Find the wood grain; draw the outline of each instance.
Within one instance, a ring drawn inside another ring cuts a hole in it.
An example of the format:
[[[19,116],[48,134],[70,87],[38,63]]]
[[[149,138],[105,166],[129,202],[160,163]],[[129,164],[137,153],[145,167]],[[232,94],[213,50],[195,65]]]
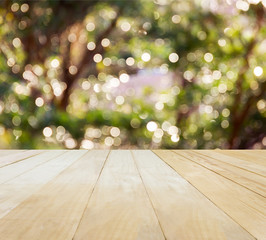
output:
[[[246,150],[245,150],[215,150],[221,153],[229,156],[238,158],[239,159],[244,160],[255,163],[256,164],[265,166],[263,168],[265,171],[266,167],[266,155],[265,151]]]
[[[46,151],[37,155],[29,157],[23,161],[20,161],[15,164],[8,165],[4,167],[0,168],[0,184],[10,180],[15,177],[33,169],[34,168],[48,161],[53,159],[62,154],[66,151],[62,150],[59,150],[55,151],[54,150],[50,151]]]
[[[134,239],[156,240],[165,239],[159,225],[159,224],[137,170],[130,151],[112,151],[107,161],[87,207],[85,211],[79,227],[75,235],[74,240],[90,239],[91,240],[107,240],[119,239],[136,240]]]
[[[234,166],[263,176],[266,177],[266,168],[263,168],[262,166],[251,162],[243,161],[242,160],[235,157],[228,156],[217,151],[207,150],[194,150],[195,153],[204,155],[212,158],[217,159],[226,163],[230,164]]]
[[[180,175],[186,179],[209,199],[215,204],[256,238],[261,240],[265,240],[266,218],[266,209],[265,198],[227,179],[222,176],[215,173],[184,157],[173,152],[162,150],[155,151],[155,153],[168,164],[176,170]],[[235,239],[241,239],[240,237]]]
[[[21,161],[30,157],[38,154],[44,151],[38,150],[27,150],[29,151],[24,151],[20,153],[20,152],[4,156],[0,158],[0,168],[17,162]]]
[[[260,175],[247,171],[244,169],[239,168],[224,162],[217,159],[211,158],[207,156],[198,154],[189,150],[175,150],[175,152],[182,156],[183,156],[194,162],[199,164],[204,167],[217,173],[249,189],[250,190],[255,192],[259,194],[264,197],[266,197],[266,178]]]
[[[244,151],[234,150],[157,150],[153,152],[149,150],[99,150],[35,150],[0,150],[0,240],[139,240],[246,240],[251,239],[266,240],[266,176],[266,150],[261,150]]]
[[[16,207],[23,201],[32,194],[39,189],[45,184],[50,181],[66,168],[72,164],[83,155],[87,152],[85,151],[73,151],[73,150],[64,154],[53,159],[53,161],[49,161],[29,171],[24,174],[20,175],[15,178],[0,185],[0,218],[4,216],[9,212]]]
[[[0,152],[0,159],[5,156],[14,154],[19,153],[21,153],[27,150],[5,150],[1,149]]]
[[[254,239],[251,235],[218,208],[201,193],[178,174],[153,153],[149,151],[143,151],[134,151],[133,153],[139,170],[160,222],[165,235],[168,240],[182,239],[183,240],[198,239],[196,240],[215,239]]]
[[[72,239],[76,230],[89,197],[93,189],[95,183],[99,175],[107,155],[108,151],[93,151],[80,158],[73,164],[61,173],[52,181],[48,183],[27,199],[7,215],[0,220],[0,239],[7,240],[21,239],[56,240],[65,240]]]

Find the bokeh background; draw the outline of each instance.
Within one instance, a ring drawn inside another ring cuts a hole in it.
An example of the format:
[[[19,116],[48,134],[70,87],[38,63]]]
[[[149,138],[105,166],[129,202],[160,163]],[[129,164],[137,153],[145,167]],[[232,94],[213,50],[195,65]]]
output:
[[[265,98],[266,82],[266,47],[265,0],[103,0],[78,1],[74,0],[54,0],[24,1],[1,0],[0,5],[0,148],[81,148],[86,149],[121,148],[266,148],[266,102]]]

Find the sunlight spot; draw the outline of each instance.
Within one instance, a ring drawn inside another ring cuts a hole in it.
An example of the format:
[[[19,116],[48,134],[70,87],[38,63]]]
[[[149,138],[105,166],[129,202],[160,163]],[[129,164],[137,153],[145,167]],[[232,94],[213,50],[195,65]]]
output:
[[[129,66],[133,66],[135,62],[134,58],[130,57],[129,56],[126,60],[126,64]]]
[[[172,15],[172,22],[176,24],[180,23],[181,19],[182,18],[178,15],[174,15],[173,17]]]
[[[76,66],[73,65],[69,67],[69,72],[72,76],[73,75],[77,74],[78,70]]]
[[[158,102],[155,104],[155,108],[160,111],[163,110],[164,106],[164,103],[163,103],[159,101],[160,102]]]
[[[154,133],[154,136],[157,138],[162,138],[162,137],[164,134],[163,130],[161,129],[156,129]]]
[[[210,53],[206,53],[204,56],[204,60],[207,62],[212,62],[213,58],[213,55]]]
[[[222,114],[224,117],[228,117],[230,114],[230,110],[227,108],[226,108],[222,110]]]
[[[76,147],[77,145],[77,143],[75,139],[71,138],[67,138],[65,141],[65,145],[68,149],[72,149]]]
[[[149,122],[148,122],[146,126],[148,131],[153,132],[158,128],[158,126],[156,122],[152,121],[151,121]]]
[[[252,4],[256,5],[262,0],[248,0],[249,3]]]
[[[59,67],[60,63],[58,59],[53,59],[51,62],[51,64],[52,68],[56,68]]]
[[[179,59],[179,57],[177,53],[171,53],[169,56],[169,61],[173,63],[176,63]]]
[[[168,133],[168,134],[172,135],[176,135],[178,132],[178,128],[175,126],[170,126],[167,131]]]
[[[145,62],[146,62],[150,61],[151,57],[152,56],[148,53],[146,52],[142,54],[141,59]]]
[[[86,26],[87,31],[91,32],[94,31],[95,27],[95,24],[91,22],[89,22]]]
[[[14,66],[16,62],[15,63],[14,57],[13,59],[12,57],[7,60],[7,65],[10,67]]]
[[[29,5],[25,3],[21,5],[21,12],[26,13],[29,9]]]
[[[111,58],[104,58],[103,60],[103,64],[106,66],[110,66],[112,63],[112,62]]]
[[[19,48],[21,45],[21,40],[18,38],[14,38],[12,42],[12,43],[15,48]]]
[[[45,127],[43,130],[43,135],[46,137],[51,137],[53,132],[51,128],[49,127]]]
[[[221,93],[225,93],[227,91],[227,87],[226,84],[223,83],[218,86],[218,91]]]
[[[120,75],[119,78],[122,83],[125,83],[129,81],[129,79],[130,79],[128,74],[124,73]]]
[[[223,120],[221,123],[221,127],[224,128],[228,128],[229,126],[229,121],[227,120]]]
[[[125,101],[123,96],[117,96],[115,100],[115,101],[118,105],[122,105],[124,102]]]
[[[213,75],[212,73],[213,79],[217,80],[221,78],[221,72],[217,70],[213,71]]]
[[[256,68],[255,66],[253,73],[254,71],[254,75],[258,77],[262,75],[263,74],[263,70],[262,67],[258,66]]]
[[[187,81],[191,82],[194,76],[193,72],[192,72],[188,70],[186,71],[185,71],[183,75],[184,77]]]
[[[94,62],[98,63],[102,61],[102,55],[98,53],[99,54],[95,54],[93,58]]]
[[[114,143],[114,139],[111,137],[106,137],[104,141],[105,145],[108,146],[112,146]]]
[[[87,45],[87,49],[91,51],[95,49],[96,47],[96,46],[94,42],[89,42]]]
[[[15,116],[12,118],[12,122],[14,126],[19,126],[21,123],[21,118],[19,116]]]
[[[119,86],[120,85],[120,81],[116,78],[111,78],[109,81],[109,82],[112,88],[113,86],[114,88]]]
[[[11,5],[11,11],[13,12],[17,12],[19,9],[19,4],[17,3],[15,3]]]
[[[101,41],[101,45],[104,47],[108,47],[110,44],[110,40],[106,38],[105,38]]]
[[[218,45],[222,47],[224,47],[226,44],[226,40],[224,39],[219,39],[218,41]]]
[[[249,9],[249,3],[246,2],[242,0],[238,0],[236,3],[236,8],[243,11],[248,11]]]
[[[126,32],[130,30],[131,28],[131,27],[130,23],[129,23],[125,21],[125,22],[122,23],[121,26],[122,31]]]
[[[116,127],[112,127],[110,131],[111,136],[116,137],[118,137],[120,134],[120,129]]]
[[[82,84],[82,89],[85,90],[89,90],[91,86],[90,82],[88,81],[83,81]]]
[[[86,149],[93,149],[94,147],[94,143],[92,141],[88,140],[84,139],[86,140],[82,140],[81,144],[81,148]]]
[[[257,102],[257,107],[260,112],[261,112],[266,109],[266,101],[262,99]]]
[[[181,139],[180,138],[178,135],[172,135],[171,137],[171,141],[176,143],[177,142]]]
[[[35,102],[36,106],[41,107],[44,105],[44,101],[43,98],[39,97],[37,98],[36,98]]]

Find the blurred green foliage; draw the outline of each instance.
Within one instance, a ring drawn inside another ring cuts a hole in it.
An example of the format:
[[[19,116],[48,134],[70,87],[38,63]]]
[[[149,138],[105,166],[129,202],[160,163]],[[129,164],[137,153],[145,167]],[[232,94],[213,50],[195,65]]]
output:
[[[266,102],[265,98],[266,82],[266,44],[265,1],[255,0],[233,0],[229,1],[191,0],[187,1],[171,0],[136,0],[132,1],[110,0],[103,1],[97,0],[78,1],[72,0],[57,0],[29,1],[7,0],[0,2],[0,148],[7,148],[157,148],[266,148]]]

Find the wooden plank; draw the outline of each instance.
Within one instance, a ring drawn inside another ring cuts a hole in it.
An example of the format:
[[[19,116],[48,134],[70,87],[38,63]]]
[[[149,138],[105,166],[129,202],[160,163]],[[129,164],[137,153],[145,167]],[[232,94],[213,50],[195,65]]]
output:
[[[26,172],[33,169],[33,168],[42,164],[66,152],[65,150],[49,150],[51,151],[46,151],[37,155],[28,158],[23,161],[18,162],[15,164],[8,165],[4,167],[0,168],[0,184],[10,180],[13,178]]]
[[[265,162],[266,160],[266,149],[254,149],[250,150],[236,150],[236,152],[241,152],[239,151],[244,152],[245,152],[245,153],[250,155],[251,156],[255,156],[253,155],[260,157],[258,158],[264,159]]]
[[[260,152],[253,150],[215,150],[221,153],[229,156],[238,158],[242,160],[247,160],[245,161],[253,162],[259,165],[263,165],[264,167],[262,168],[266,167],[266,158],[265,160],[266,151],[262,151]]]
[[[203,195],[176,172],[153,153],[150,151],[142,151],[133,151],[133,153],[140,173],[156,212],[164,233],[167,240],[173,240],[180,239],[184,240],[229,239],[254,239],[251,235],[218,208]]]
[[[5,156],[15,154],[20,152],[21,153],[27,151],[25,150],[5,150],[1,149],[0,152],[0,159]]]
[[[247,171],[229,164],[225,163],[222,161],[203,155],[198,155],[193,152],[189,150],[185,151],[186,150],[175,150],[174,152],[181,155],[188,159],[205,167],[241,185],[259,194],[264,197],[266,197],[266,178],[256,174],[252,172]]]
[[[217,159],[224,162],[246,170],[263,176],[266,177],[266,169],[259,165],[252,162],[243,161],[243,160],[233,157],[225,155],[217,151],[209,150],[193,150],[195,153],[200,154]]]
[[[0,230],[1,234],[0,239],[16,240],[20,239],[57,240],[72,240],[87,202],[100,173],[107,155],[109,151],[91,151],[85,155],[50,182],[41,188],[41,189],[26,200],[4,218],[0,219]]]
[[[51,180],[59,174],[59,173],[72,164],[83,155],[88,151],[85,150],[73,150],[55,158],[51,161],[49,161],[11,180],[0,185],[0,218],[4,216],[32,194],[42,187],[45,184]]]
[[[260,240],[265,240],[266,218],[266,209],[265,198],[217,174],[203,167],[198,164],[172,152],[161,150],[154,151],[157,155],[173,168],[182,176],[186,179],[209,199],[256,238]],[[243,239],[240,237],[230,238],[233,239]]]
[[[0,160],[0,168],[8,165],[13,164],[20,161],[24,160],[30,157],[42,153],[40,152],[44,152],[41,150],[30,150],[26,151],[20,152],[13,154],[1,157]]]
[[[131,154],[130,151],[124,150],[112,151],[107,161],[87,207],[77,231],[74,237],[74,240],[90,239],[93,240],[105,240],[122,239],[133,240],[137,239],[154,240],[164,239],[164,237],[153,209],[150,202]]]

